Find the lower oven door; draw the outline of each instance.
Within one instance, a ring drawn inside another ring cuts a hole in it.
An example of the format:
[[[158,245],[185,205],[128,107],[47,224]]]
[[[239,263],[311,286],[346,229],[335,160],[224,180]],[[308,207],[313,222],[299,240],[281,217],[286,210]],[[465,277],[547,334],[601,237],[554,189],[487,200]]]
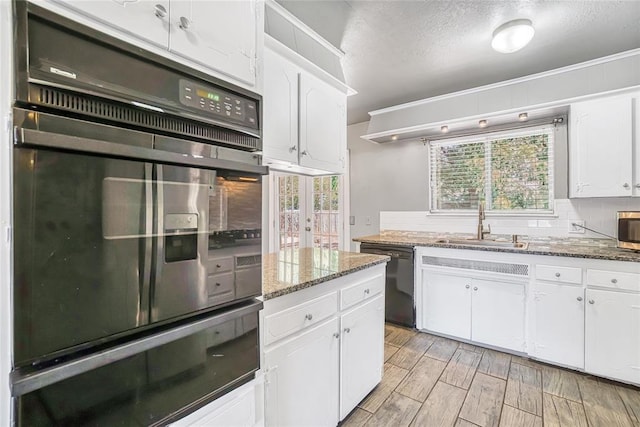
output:
[[[203,318],[151,334],[95,354],[29,373],[14,371],[12,375],[12,389],[16,404],[17,426],[42,426],[75,425],[108,426],[119,425],[133,426],[163,425],[188,414],[236,387],[251,380],[259,367],[258,312],[262,307],[262,302],[252,300]]]

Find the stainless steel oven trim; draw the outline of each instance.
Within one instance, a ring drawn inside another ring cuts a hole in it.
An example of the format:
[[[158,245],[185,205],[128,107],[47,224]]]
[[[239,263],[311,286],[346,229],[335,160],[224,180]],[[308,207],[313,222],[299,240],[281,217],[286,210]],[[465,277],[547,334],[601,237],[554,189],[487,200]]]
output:
[[[620,236],[620,220],[636,220],[640,221],[640,211],[617,211],[617,226],[618,230],[617,243],[617,247],[623,249],[628,249],[636,251],[640,251],[640,243],[631,242],[624,240],[626,236]]]
[[[617,214],[617,219],[640,219],[640,211],[618,211]]]
[[[262,310],[263,304],[260,300],[253,300],[250,304],[224,312],[219,315],[199,320],[195,322],[132,341],[121,346],[102,351],[95,354],[35,372],[24,374],[14,370],[10,375],[11,393],[14,398],[69,378],[79,375],[100,367],[122,360],[126,358],[190,335],[239,317]]]
[[[15,145],[35,146],[91,153],[109,156],[122,157],[147,161],[165,163],[211,169],[222,169],[267,175],[269,169],[265,166],[260,166],[243,163],[211,158],[195,157],[184,154],[173,153],[150,149],[73,136],[58,134],[23,128],[15,127],[14,134]]]

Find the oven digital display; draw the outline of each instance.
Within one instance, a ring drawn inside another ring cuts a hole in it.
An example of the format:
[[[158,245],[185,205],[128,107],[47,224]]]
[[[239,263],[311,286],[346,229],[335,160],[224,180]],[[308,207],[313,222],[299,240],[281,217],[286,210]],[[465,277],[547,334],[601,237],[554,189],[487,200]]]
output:
[[[211,100],[215,101],[219,101],[220,99],[220,95],[206,91],[201,89],[197,89],[196,92],[197,96]]]

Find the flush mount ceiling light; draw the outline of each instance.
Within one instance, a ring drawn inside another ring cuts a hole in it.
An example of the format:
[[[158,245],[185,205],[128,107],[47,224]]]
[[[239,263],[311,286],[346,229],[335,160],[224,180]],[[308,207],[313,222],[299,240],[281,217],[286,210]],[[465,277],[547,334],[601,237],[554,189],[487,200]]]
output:
[[[491,45],[494,50],[503,53],[513,53],[523,48],[530,42],[534,35],[535,31],[532,25],[532,21],[528,19],[517,19],[505,23],[501,25],[494,31]]]
[[[483,128],[487,126],[488,124],[487,120],[481,120],[478,122],[479,126],[479,127]]]
[[[443,133],[447,133],[449,130],[448,126],[444,125],[445,126],[441,126],[441,132]]]
[[[520,113],[518,117],[520,121],[526,121],[528,119],[528,115],[525,111],[524,113]]]

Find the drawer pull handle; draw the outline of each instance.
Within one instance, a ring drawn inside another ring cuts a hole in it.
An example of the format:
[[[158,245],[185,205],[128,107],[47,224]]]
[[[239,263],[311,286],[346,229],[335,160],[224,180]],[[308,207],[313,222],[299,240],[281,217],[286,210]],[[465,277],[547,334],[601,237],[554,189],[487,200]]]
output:
[[[312,320],[313,317],[312,314],[306,314],[305,317],[306,320]]]
[[[467,289],[471,288],[470,287],[470,285],[468,284],[464,287]]]
[[[344,331],[346,333],[350,333],[350,328],[345,328]]]
[[[340,334],[337,332],[333,334],[333,337],[337,339],[340,337]]]
[[[155,15],[156,17],[161,19],[165,17],[167,15],[167,11],[165,7],[164,6],[160,4],[156,4],[154,10],[155,8]]]
[[[556,278],[558,278],[562,275],[558,272],[556,272],[555,275]]]
[[[618,282],[616,278],[612,278],[614,279],[611,279],[611,283],[614,284],[616,284]]]
[[[579,296],[578,298],[577,296],[577,301],[582,301],[583,299],[583,298]]]
[[[596,302],[592,299],[591,298],[588,302],[590,303],[588,304],[593,304]]]
[[[365,295],[366,294],[369,294],[370,292],[370,288],[369,290],[368,288],[364,290]]]

